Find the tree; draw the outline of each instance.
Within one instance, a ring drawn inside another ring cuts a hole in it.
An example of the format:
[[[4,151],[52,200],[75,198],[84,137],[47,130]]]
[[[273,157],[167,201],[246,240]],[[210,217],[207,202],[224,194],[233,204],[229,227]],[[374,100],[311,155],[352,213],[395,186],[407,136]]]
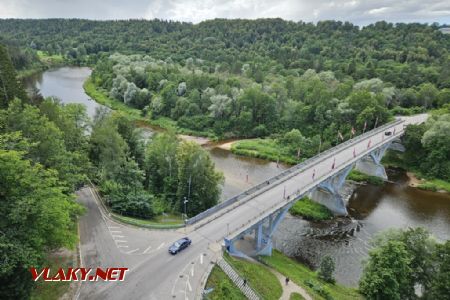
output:
[[[434,261],[437,262],[433,275],[429,289],[425,294],[425,299],[435,299],[450,300],[450,285],[447,283],[450,282],[450,241],[447,241],[443,244],[438,245],[434,255]]]
[[[374,249],[369,252],[369,259],[365,264],[363,273],[359,285],[359,289],[364,296],[368,299],[390,299],[394,300],[407,299],[412,299],[414,294],[414,286],[412,283],[412,277],[413,271],[410,266],[412,258],[403,243],[398,241],[389,241],[384,245]]]
[[[176,159],[178,170],[178,179],[177,198],[178,208],[181,213],[184,209],[183,202],[184,197],[188,198],[187,211],[188,215],[193,216],[217,204],[220,196],[220,185],[223,181],[223,174],[214,170],[214,164],[207,153],[197,144],[193,142],[181,142],[177,150]]]
[[[13,150],[7,150],[8,146],[2,143],[0,138],[0,199],[2,207],[0,211],[0,259],[3,263],[0,272],[0,279],[2,283],[2,289],[0,289],[0,298],[13,298],[20,299],[27,298],[33,284],[28,269],[30,267],[42,267],[44,253],[49,249],[56,249],[63,246],[71,248],[75,246],[77,239],[74,228],[76,217],[82,213],[82,207],[74,202],[74,196],[65,194],[65,187],[59,183],[56,172],[52,170],[45,170],[42,165],[30,161],[24,158],[25,153]]]
[[[20,82],[16,78],[16,72],[8,54],[7,50],[4,46],[0,44],[0,108],[7,108],[9,103],[17,97],[24,101],[27,100],[26,94]]]
[[[335,281],[333,274],[335,269],[335,265],[333,259],[329,256],[324,256],[320,264],[319,273],[319,277],[325,281],[330,283],[334,283]]]

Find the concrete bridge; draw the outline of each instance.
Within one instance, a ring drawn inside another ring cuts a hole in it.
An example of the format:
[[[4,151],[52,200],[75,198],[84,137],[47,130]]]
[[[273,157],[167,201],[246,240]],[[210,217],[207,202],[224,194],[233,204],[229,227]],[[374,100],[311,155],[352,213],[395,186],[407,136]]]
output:
[[[306,195],[325,205],[338,215],[346,215],[345,204],[338,192],[350,170],[354,167],[365,173],[386,178],[386,174],[380,161],[387,148],[394,146],[401,150],[397,140],[404,132],[405,125],[423,123],[426,119],[426,115],[401,118],[347,141],[281,173],[218,205],[188,220],[186,228],[175,230],[148,230],[125,225],[114,220],[93,189],[87,187],[78,191],[78,200],[88,208],[87,214],[80,218],[79,226],[80,238],[80,266],[92,268],[103,267],[126,267],[130,269],[124,282],[79,282],[74,299],[201,299],[206,280],[214,264],[220,265],[223,248],[235,255],[244,255],[236,246],[243,235],[252,236],[251,254],[270,255],[272,250],[272,236],[278,225],[294,202]],[[183,236],[189,236],[192,240],[192,246],[174,257],[167,252],[167,246]],[[233,273],[228,267],[221,266],[229,275]],[[248,295],[253,295],[251,291],[243,291]],[[234,281],[240,282],[234,273]]]
[[[301,198],[308,195],[314,200],[326,206],[336,215],[347,215],[346,205],[339,192],[349,172],[354,168],[363,173],[387,180],[387,176],[381,160],[387,149],[391,147],[402,150],[399,144],[399,137],[404,134],[405,127],[409,124],[419,124],[427,120],[427,114],[423,114],[414,116],[398,118],[394,121],[367,132],[319,154],[285,171],[278,175],[259,184],[247,191],[226,201],[215,207],[189,220],[191,230],[199,231],[208,230],[205,228],[214,228],[215,233],[209,236],[215,236],[219,233],[217,241],[224,240],[226,249],[232,254],[241,255],[234,243],[245,235],[251,234],[255,237],[254,254],[263,255],[270,255],[272,250],[271,238],[278,225],[292,205]]]

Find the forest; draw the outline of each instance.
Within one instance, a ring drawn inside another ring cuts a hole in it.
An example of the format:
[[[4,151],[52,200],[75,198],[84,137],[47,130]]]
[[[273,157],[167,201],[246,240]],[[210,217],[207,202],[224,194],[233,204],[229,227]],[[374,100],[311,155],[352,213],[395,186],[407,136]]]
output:
[[[21,299],[28,298],[34,284],[27,268],[45,266],[45,254],[61,247],[74,248],[77,242],[77,218],[85,211],[84,207],[75,201],[75,191],[92,181],[98,186],[106,202],[114,213],[148,219],[165,212],[179,215],[184,212],[182,201],[188,196],[189,206],[186,216],[193,216],[216,204],[220,196],[223,175],[215,170],[212,162],[206,151],[193,142],[182,142],[172,133],[162,133],[152,138],[150,142],[146,141],[132,122],[119,113],[105,109],[99,110],[93,120],[88,119],[85,106],[78,104],[61,104],[57,98],[43,98],[39,94],[29,97],[18,79],[6,48],[0,45],[0,146],[0,199],[1,203],[0,218],[0,260],[2,261],[0,299]]]

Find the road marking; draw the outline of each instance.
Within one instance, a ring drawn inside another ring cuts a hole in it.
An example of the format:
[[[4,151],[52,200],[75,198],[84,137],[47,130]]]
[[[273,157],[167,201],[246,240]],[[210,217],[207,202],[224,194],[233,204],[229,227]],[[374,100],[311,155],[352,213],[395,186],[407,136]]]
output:
[[[127,248],[130,246],[126,245],[117,245],[118,248]]]
[[[189,277],[188,280],[187,279],[186,284],[190,292],[192,292],[192,288],[189,281]]]
[[[143,254],[146,254],[152,247],[153,246],[149,246],[148,248],[144,250]]]
[[[121,243],[125,243],[128,241],[124,240],[115,240],[116,243],[123,242]]]
[[[120,235],[112,235],[112,236],[114,239],[119,238],[123,238],[126,236]]]
[[[191,276],[194,277],[194,266],[192,266],[191,271]]]
[[[121,228],[119,226],[108,226],[108,228],[112,229]]]
[[[112,233],[123,233],[120,231],[109,231]]]
[[[165,244],[165,242],[161,243],[157,248],[157,250],[161,249]]]
[[[139,250],[139,248],[133,250],[131,250],[125,253],[129,254],[133,253]]]
[[[200,263],[203,264],[203,254],[201,254],[200,257]]]

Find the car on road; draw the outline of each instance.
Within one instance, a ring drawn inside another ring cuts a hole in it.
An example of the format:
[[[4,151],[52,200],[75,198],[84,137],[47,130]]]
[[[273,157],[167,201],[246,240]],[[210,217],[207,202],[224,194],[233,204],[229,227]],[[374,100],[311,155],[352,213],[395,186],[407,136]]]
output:
[[[169,254],[170,252],[173,256],[174,255],[181,251],[189,246],[192,242],[188,237],[185,237],[173,243],[169,248]]]
[[[392,134],[392,132],[388,131],[386,132],[385,133],[386,136],[391,136]]]

